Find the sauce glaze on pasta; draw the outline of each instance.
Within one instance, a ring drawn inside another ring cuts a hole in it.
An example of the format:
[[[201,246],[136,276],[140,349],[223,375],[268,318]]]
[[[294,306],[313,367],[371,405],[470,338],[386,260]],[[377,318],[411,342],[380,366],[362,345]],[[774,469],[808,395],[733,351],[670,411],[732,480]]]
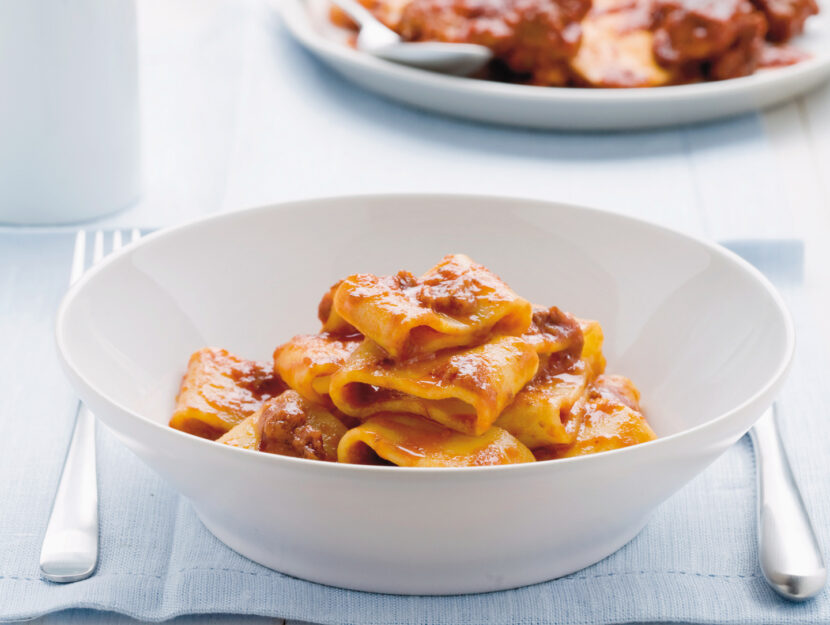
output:
[[[656,438],[639,405],[640,394],[628,378],[605,374],[602,327],[597,322],[579,319],[555,307],[535,306],[512,291],[497,275],[463,255],[449,255],[419,278],[402,271],[394,276],[352,275],[330,287],[317,309],[322,328],[318,334],[296,336],[275,349],[273,365],[248,361],[216,348],[204,348],[191,355],[170,422],[171,427],[230,446],[314,460],[413,467],[457,467],[523,463],[597,453],[641,443]]]

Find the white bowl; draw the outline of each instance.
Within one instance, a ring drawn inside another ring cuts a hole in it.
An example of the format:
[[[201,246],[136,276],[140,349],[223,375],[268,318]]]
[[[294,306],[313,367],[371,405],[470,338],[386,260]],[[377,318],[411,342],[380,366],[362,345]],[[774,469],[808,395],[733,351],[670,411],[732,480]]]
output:
[[[122,441],[191,502],[205,525],[229,547],[264,565],[301,578],[352,589],[405,594],[452,594],[506,589],[566,575],[611,554],[639,532],[656,506],[690,480],[740,437],[771,402],[786,373],[795,343],[789,315],[772,286],[754,268],[724,249],[651,224],[610,213],[559,204],[502,198],[410,195],[336,198],[285,204],[219,216],[152,235],[92,269],[67,295],[59,312],[56,335],[66,372],[83,400]],[[317,330],[317,300],[334,281],[353,272],[424,271],[449,252],[464,252],[502,276],[521,296],[602,322],[609,370],[630,376],[642,391],[648,417],[660,440],[594,456],[513,466],[454,469],[409,469],[331,464],[230,448],[167,428],[178,384],[190,353],[205,345],[221,346],[246,357],[268,359],[274,347],[294,334]]]

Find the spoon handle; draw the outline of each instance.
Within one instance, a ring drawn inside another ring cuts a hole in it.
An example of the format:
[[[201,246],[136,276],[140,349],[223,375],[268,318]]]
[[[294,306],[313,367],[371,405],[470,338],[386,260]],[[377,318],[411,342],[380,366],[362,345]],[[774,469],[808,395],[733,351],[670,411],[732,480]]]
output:
[[[355,22],[362,28],[370,24],[380,24],[379,20],[361,4],[356,0],[332,0],[333,4],[337,5],[343,11]]]
[[[756,457],[758,498],[758,542],[760,565],[765,578],[772,588],[782,596],[793,601],[803,601],[816,595],[824,587],[826,579],[826,569],[817,539],[795,480],[781,440],[776,420],[776,409],[774,404],[764,414],[750,431]]]

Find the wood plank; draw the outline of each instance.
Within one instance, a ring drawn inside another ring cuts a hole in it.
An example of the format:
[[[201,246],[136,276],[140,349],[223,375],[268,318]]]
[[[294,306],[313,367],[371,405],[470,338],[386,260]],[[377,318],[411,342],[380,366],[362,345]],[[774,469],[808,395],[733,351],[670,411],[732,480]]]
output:
[[[796,236],[796,227],[791,213],[778,210],[785,194],[774,178],[776,157],[770,143],[764,135],[763,121],[754,115],[732,120],[684,129],[688,145],[688,158],[699,203],[699,209],[705,221],[706,236],[716,240],[742,238],[775,238]]]
[[[776,184],[785,191],[781,197],[780,212],[793,215],[796,235],[805,242],[804,285],[818,319],[827,318],[830,313],[830,244],[827,239],[830,234],[830,197],[827,186],[830,175],[830,86],[806,98],[767,112],[764,116],[765,129],[776,159]],[[830,328],[825,324],[818,324],[823,332],[826,343],[830,347]]]
[[[830,206],[830,82],[804,97],[801,103],[801,109],[807,134],[808,144],[813,154],[814,161],[826,207]]]

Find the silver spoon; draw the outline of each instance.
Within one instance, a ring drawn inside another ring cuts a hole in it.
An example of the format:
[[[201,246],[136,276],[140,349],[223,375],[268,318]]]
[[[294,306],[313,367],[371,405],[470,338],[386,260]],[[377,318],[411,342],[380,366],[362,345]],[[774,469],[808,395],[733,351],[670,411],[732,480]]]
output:
[[[817,595],[825,585],[827,573],[818,542],[790,467],[777,426],[774,404],[750,430],[757,461],[758,499],[758,537],[760,565],[765,579],[778,594],[793,601],[802,601]]]
[[[346,13],[360,28],[356,49],[388,61],[438,72],[457,75],[469,75],[480,69],[492,59],[492,52],[486,47],[473,44],[433,42],[406,42],[396,33],[384,25],[356,0],[330,0]]]

